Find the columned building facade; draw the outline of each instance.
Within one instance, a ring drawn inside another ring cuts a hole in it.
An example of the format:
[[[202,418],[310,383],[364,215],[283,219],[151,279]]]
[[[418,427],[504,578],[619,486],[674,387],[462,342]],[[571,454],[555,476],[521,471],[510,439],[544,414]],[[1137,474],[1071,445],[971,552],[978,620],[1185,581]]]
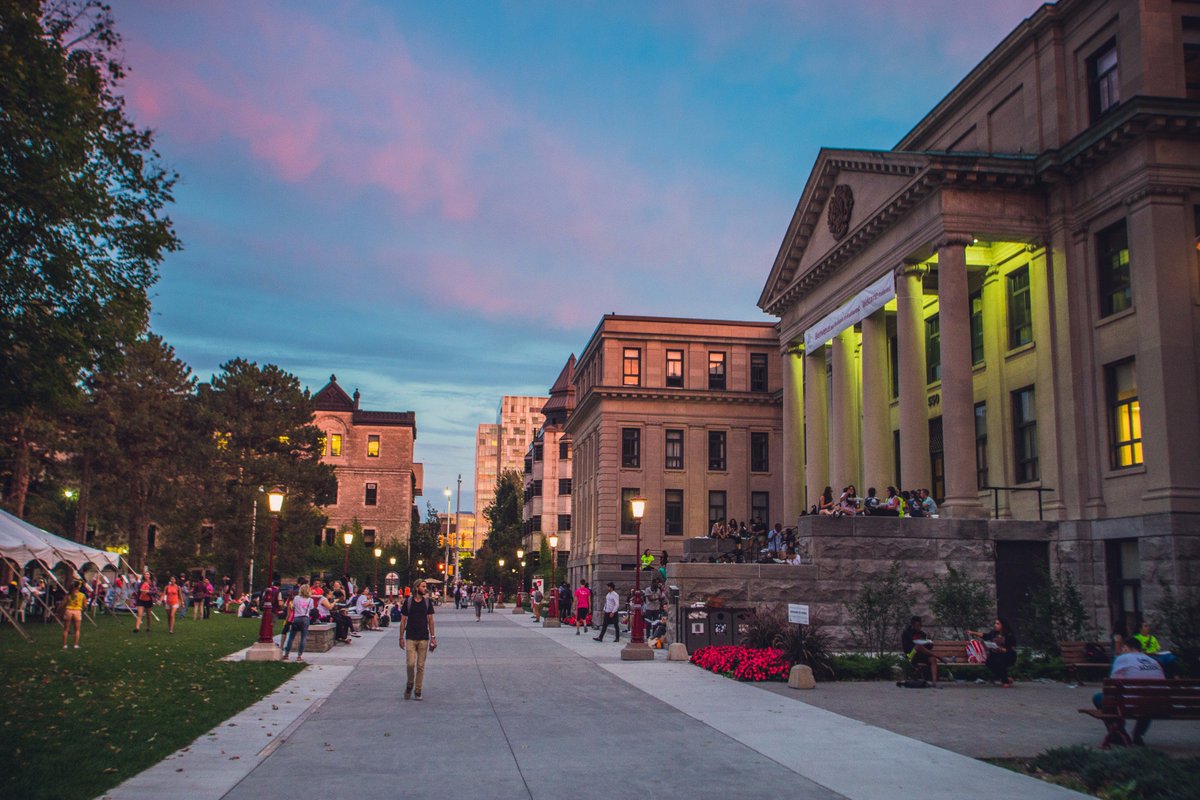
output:
[[[1057,521],[1046,561],[1069,567],[1090,588],[1099,623],[1119,627],[1140,616],[1161,581],[1194,586],[1200,578],[1200,264],[1200,3],[1163,0],[1063,0],[1037,10],[994,50],[891,151],[821,150],[758,303],[780,320],[783,396],[785,514],[790,521],[826,486],[930,488],[948,517]]]
[[[637,532],[628,500],[640,494],[648,500],[640,531],[642,549],[649,548],[657,560],[665,550],[674,560],[681,558],[684,538],[705,536],[716,519],[748,520],[759,515],[767,525],[784,520],[779,463],[785,448],[780,416],[780,367],[776,326],[771,323],[605,315],[575,365],[576,408],[564,427],[573,449],[572,540],[567,572],[573,585],[583,578],[598,586],[611,579],[623,589],[632,585],[637,558]]]

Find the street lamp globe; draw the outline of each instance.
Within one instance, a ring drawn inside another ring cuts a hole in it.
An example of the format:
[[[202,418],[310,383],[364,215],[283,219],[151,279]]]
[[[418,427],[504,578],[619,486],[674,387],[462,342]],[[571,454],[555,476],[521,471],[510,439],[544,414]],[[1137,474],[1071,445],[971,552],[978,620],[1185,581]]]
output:
[[[516,555],[518,559],[523,559],[525,554],[523,549],[522,548],[518,548],[516,552]]]
[[[345,532],[343,535],[343,540],[346,547],[352,546],[354,535],[352,532]]]
[[[644,497],[638,496],[630,499],[632,518],[639,520],[643,519],[647,501]]]
[[[378,547],[374,549],[374,555],[377,559],[378,558],[382,556],[382,549]]]
[[[498,561],[498,563],[499,567],[503,568],[505,564],[505,559],[501,558]]]
[[[555,534],[551,534],[548,538],[549,545],[553,549],[557,549],[558,540],[558,536]]]
[[[397,557],[393,556],[389,558],[389,562],[392,567],[396,566],[397,561]]]

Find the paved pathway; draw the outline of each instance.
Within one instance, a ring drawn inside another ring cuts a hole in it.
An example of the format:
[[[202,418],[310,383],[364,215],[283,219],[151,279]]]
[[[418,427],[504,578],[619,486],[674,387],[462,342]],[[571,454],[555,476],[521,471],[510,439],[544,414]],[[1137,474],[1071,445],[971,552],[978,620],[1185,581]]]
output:
[[[984,786],[989,796],[1034,800],[1083,796],[788,698],[706,673],[683,662],[620,662],[618,645],[597,643],[568,629],[544,629],[503,609],[476,622],[472,612],[443,607],[438,614],[439,650],[429,658],[424,701],[402,701],[403,667],[394,629],[357,640],[354,648],[376,642],[326,699],[279,735],[255,758],[233,761],[245,775],[227,793],[229,760],[218,797],[253,800],[279,795],[403,798],[431,794],[507,800],[511,798],[729,798],[749,795],[870,800],[910,796],[934,800],[962,797],[962,786]],[[161,797],[161,792],[138,792],[134,784],[146,774],[175,769],[167,761],[114,791],[113,797]],[[203,783],[201,764],[186,769],[191,786]]]

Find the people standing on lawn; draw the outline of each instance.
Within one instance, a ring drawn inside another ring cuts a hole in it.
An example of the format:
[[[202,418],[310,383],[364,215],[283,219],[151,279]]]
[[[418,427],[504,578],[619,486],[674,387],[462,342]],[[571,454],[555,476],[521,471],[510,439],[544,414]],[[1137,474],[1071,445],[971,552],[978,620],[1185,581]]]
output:
[[[163,602],[167,612],[168,618],[168,631],[170,635],[174,633],[177,613],[182,606],[182,596],[181,589],[175,577],[171,575],[163,591]]]
[[[81,627],[83,609],[87,599],[78,582],[72,581],[67,591],[64,607],[63,640],[63,649],[68,649],[68,640],[70,628],[74,625],[74,649],[79,649],[80,645]]]
[[[135,591],[136,607],[136,619],[133,633],[139,633],[144,620],[146,627],[146,631],[150,632],[150,625],[153,614],[153,607],[157,599],[159,591],[148,568],[145,568],[141,577],[136,583]]]
[[[587,620],[591,613],[591,591],[588,587],[587,579],[581,579],[580,586],[574,591],[575,607],[576,635],[580,635],[580,628],[586,633],[589,628]]]
[[[1017,654],[1017,638],[1011,626],[1005,619],[997,617],[994,621],[992,630],[984,632],[967,630],[966,634],[979,638],[986,643],[987,652],[985,664],[992,673],[992,680],[1000,683],[1003,688],[1012,688],[1013,683],[1007,671],[1016,664]]]

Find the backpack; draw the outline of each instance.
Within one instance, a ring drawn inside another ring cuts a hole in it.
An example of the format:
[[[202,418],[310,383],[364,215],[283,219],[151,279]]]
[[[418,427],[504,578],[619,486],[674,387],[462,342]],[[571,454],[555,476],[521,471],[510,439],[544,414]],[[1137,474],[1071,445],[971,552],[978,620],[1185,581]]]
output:
[[[404,616],[410,616],[410,613],[412,605],[412,597],[408,596],[405,600],[401,607],[401,614]],[[426,597],[424,601],[427,613],[432,613],[432,603],[430,598]]]

